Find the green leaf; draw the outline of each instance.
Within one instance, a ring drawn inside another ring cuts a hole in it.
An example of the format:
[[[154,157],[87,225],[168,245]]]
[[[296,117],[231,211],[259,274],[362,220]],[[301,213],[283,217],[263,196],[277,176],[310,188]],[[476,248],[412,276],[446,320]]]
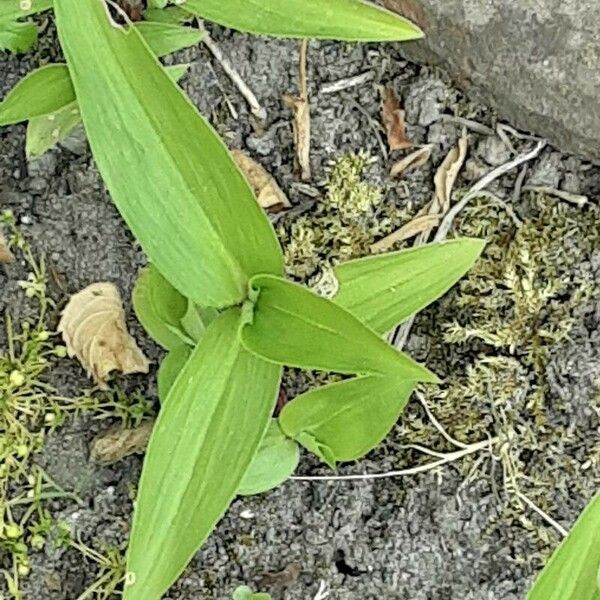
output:
[[[222,314],[209,328],[175,381],[161,409],[150,440],[139,486],[128,554],[128,580],[133,583],[125,587],[124,600],[158,600],[175,580],[221,518],[235,495],[244,475],[259,447],[269,422],[278,392],[281,370],[245,351],[238,342],[239,310],[233,309]]]
[[[434,382],[438,381],[436,376],[404,354],[395,350],[348,312],[332,302],[313,293],[308,289],[274,276],[260,275],[252,278],[251,285],[257,298],[253,307],[246,305],[246,323],[241,330],[241,339],[246,348],[267,360],[295,367],[324,370],[352,374],[392,374],[401,379]]]
[[[400,41],[420,38],[423,34],[420,29],[405,19],[389,11],[362,0],[186,0],[185,9],[203,18],[231,28],[256,34],[263,34],[281,37],[300,37],[334,39],[352,41]]]
[[[269,594],[265,593],[255,593],[250,587],[246,586],[240,586],[234,590],[232,600],[272,600],[272,598]]]
[[[0,0],[0,20],[14,20],[41,12],[50,9],[52,6],[52,0]]]
[[[339,283],[339,291],[333,300],[380,334],[384,334],[443,295],[473,266],[484,248],[486,242],[476,239],[465,238],[398,252],[364,258],[347,262],[335,267],[334,271]]]
[[[161,402],[165,401],[172,386],[185,365],[191,354],[192,350],[188,345],[182,345],[173,349],[165,356],[160,365],[157,376],[158,390],[159,398]]]
[[[216,309],[199,307],[189,300],[185,315],[181,319],[181,325],[190,338],[195,342],[198,342],[205,332],[207,328],[217,317],[219,313]]]
[[[135,27],[141,34],[153,53],[159,57],[167,55],[182,49],[198,44],[204,35],[200,30],[168,23],[152,22],[136,22]]]
[[[170,6],[164,9],[156,8],[148,8],[143,15],[146,21],[174,24],[180,24],[193,18],[193,17],[189,12],[178,6]]]
[[[244,477],[238,490],[239,495],[253,495],[262,493],[277,487],[291,476],[297,467],[299,460],[299,448],[295,441],[284,435],[277,421],[272,420],[262,441],[258,451]]]
[[[26,142],[26,155],[29,157],[39,157],[58,143],[63,140],[82,122],[76,102],[71,102],[57,111],[38,117],[34,117],[30,119],[27,127]]]
[[[188,300],[179,293],[160,273],[156,267],[151,265],[140,272],[132,294],[132,301],[136,316],[150,336],[159,344],[167,349],[174,349],[185,343],[193,343],[184,331],[181,322],[186,314],[188,306]]]
[[[37,69],[21,79],[0,104],[0,125],[7,125],[16,123],[36,117],[47,115],[56,111],[75,101],[75,94],[66,64],[52,64]]]
[[[183,93],[170,79],[134,28],[124,29],[110,22],[102,3],[95,0],[55,0],[56,21],[62,48],[66,56],[88,138],[98,168],[116,205],[152,263],[184,295],[200,305],[222,307],[239,303],[246,297],[248,279],[258,273],[283,273],[282,255],[272,227],[258,205],[250,188],[221,140]]]
[[[600,492],[598,492],[579,517],[568,536],[554,553],[537,579],[525,600],[600,600]]]
[[[370,376],[329,384],[302,394],[285,405],[279,417],[279,423],[284,433],[314,452],[335,469],[335,462],[355,460],[365,455],[380,444],[396,423],[405,407],[414,388],[414,383],[389,377]]]
[[[38,32],[36,24],[32,22],[21,22],[9,20],[0,20],[0,51],[5,50],[15,53],[25,52],[31,48],[37,40]]]
[[[149,8],[158,9],[164,9],[167,5],[169,1],[170,0],[148,0],[148,4]]]
[[[177,82],[184,77],[187,73],[190,67],[190,63],[182,63],[184,64],[179,64],[167,66],[166,65],[165,69],[170,78],[175,82]]]

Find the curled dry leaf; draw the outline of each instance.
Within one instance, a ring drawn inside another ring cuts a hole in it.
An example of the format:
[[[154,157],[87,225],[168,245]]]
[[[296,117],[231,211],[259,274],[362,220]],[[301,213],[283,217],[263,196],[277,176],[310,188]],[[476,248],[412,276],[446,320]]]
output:
[[[7,243],[5,239],[0,232],[0,264],[8,264],[14,262],[14,257],[10,251]]]
[[[125,374],[137,372],[148,373],[148,361],[127,330],[121,297],[116,287],[112,283],[103,282],[93,284],[72,296],[64,310],[58,328],[63,337],[69,356],[76,356],[88,373],[102,389],[107,389],[106,378],[112,371],[117,370]]]
[[[93,461],[107,465],[112,464],[132,454],[139,454],[145,452],[153,427],[155,421],[146,421],[137,427],[127,429],[115,428],[101,434],[93,440],[90,455]]]
[[[232,153],[235,161],[246,177],[254,191],[260,206],[271,213],[276,213],[286,208],[292,207],[289,200],[272,176],[258,163],[247,154],[240,150],[233,150]]]
[[[440,221],[440,215],[425,214],[416,217],[396,231],[370,246],[371,253],[380,253],[386,251],[397,243],[411,238],[419,234],[429,231],[438,225]]]
[[[422,166],[428,162],[431,156],[433,146],[429,144],[417,149],[400,160],[393,165],[390,171],[390,177],[400,177],[406,172]]]
[[[434,212],[444,215],[450,209],[452,191],[458,175],[464,163],[467,152],[467,139],[466,130],[464,130],[458,142],[457,146],[453,147],[437,170],[434,180],[435,186],[435,193]]]
[[[401,150],[411,148],[414,144],[408,140],[406,136],[405,111],[401,109],[398,97],[395,91],[389,87],[383,88],[382,113],[382,120],[386,130],[387,134],[388,145],[391,150]]]

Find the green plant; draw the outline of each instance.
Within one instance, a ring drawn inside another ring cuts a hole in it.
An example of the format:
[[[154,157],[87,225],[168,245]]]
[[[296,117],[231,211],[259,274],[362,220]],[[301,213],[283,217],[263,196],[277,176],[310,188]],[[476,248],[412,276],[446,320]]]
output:
[[[600,600],[600,491],[593,498],[577,520],[569,534],[552,556],[547,565],[536,580],[525,600]]]
[[[258,593],[254,592],[250,587],[246,586],[240,586],[234,591],[233,596],[233,600],[272,600],[270,595],[265,593]]]
[[[283,257],[274,232],[224,145],[163,69],[138,27],[117,24],[101,0],[54,0],[59,38],[68,63],[69,81],[61,79],[61,106],[76,101],[95,159],[113,199],[152,263],[137,285],[134,301],[137,313],[150,332],[169,352],[158,374],[162,407],[150,441],[139,488],[129,548],[124,596],[127,600],[157,599],[171,586],[238,493],[259,493],[287,479],[297,464],[299,443],[333,467],[337,462],[358,459],[380,442],[398,419],[416,382],[437,382],[435,375],[383,341],[386,332],[441,295],[468,270],[484,247],[480,240],[464,239],[410,251],[358,260],[336,266],[333,301],[283,279]],[[406,39],[420,35],[417,29],[386,11],[358,0],[292,0],[273,3],[267,12],[255,2],[188,1],[184,7],[204,17],[251,32],[361,40]],[[283,365],[344,373],[346,379],[303,394],[287,405],[276,422],[272,418]],[[17,103],[13,93],[0,108],[3,121]],[[57,107],[45,105],[36,115]],[[166,3],[154,2],[154,10]]]

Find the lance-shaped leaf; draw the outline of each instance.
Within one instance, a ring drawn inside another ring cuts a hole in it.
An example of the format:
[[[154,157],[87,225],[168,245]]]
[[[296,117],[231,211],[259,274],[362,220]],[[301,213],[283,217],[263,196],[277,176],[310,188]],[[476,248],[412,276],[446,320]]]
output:
[[[46,115],[63,108],[75,101],[75,94],[66,64],[51,64],[35,70],[25,77],[11,90],[0,104],[0,125],[7,125]]]
[[[272,420],[265,434],[258,451],[244,477],[238,490],[239,495],[253,495],[262,493],[277,487],[291,476],[297,467],[299,460],[299,448],[297,443],[285,435],[276,420]]]
[[[414,387],[414,382],[402,381],[392,377],[368,376],[330,384],[307,392],[295,398],[284,407],[279,417],[279,422],[285,434],[296,440],[318,456],[334,469],[336,462],[355,460],[365,455],[382,441],[393,427],[406,405]]]
[[[6,50],[14,53],[25,52],[32,47],[37,39],[38,31],[36,24],[32,22],[24,22],[8,20],[0,20],[0,51]]]
[[[147,21],[135,23],[135,28],[140,32],[153,53],[157,56],[162,57],[182,49],[198,44],[204,35],[200,30],[189,27],[185,27],[173,24]]]
[[[246,322],[241,331],[242,342],[251,351],[268,360],[290,366],[353,374],[392,374],[401,379],[434,382],[438,381],[436,376],[404,354],[395,350],[381,339],[378,335],[341,307],[301,286],[278,277],[260,274],[251,280],[252,291],[256,297],[254,305],[246,303]]]
[[[82,122],[76,100],[58,110],[47,115],[31,118],[28,123],[26,137],[26,155],[29,157],[36,157],[40,156],[53,147],[59,142],[63,140]]]
[[[159,368],[157,376],[158,390],[159,398],[161,402],[165,401],[172,386],[187,362],[191,354],[192,350],[188,345],[182,345],[169,351],[162,361]]]
[[[283,269],[281,252],[272,227],[258,206],[250,188],[221,140],[183,93],[171,80],[134,27],[124,28],[111,22],[104,4],[96,0],[55,0],[55,14],[61,45],[65,53],[87,135],[95,160],[116,205],[151,261],[180,292],[200,305],[221,307],[238,303],[246,296],[248,279],[259,272],[280,274]]]
[[[203,18],[240,31],[284,37],[300,37],[334,39],[352,41],[399,41],[415,39],[422,37],[421,30],[405,19],[391,12],[363,0],[188,0],[184,4],[185,9]]]
[[[393,253],[353,260],[335,267],[334,271],[339,284],[339,290],[333,300],[345,308],[380,334],[385,333],[441,296],[449,289],[470,269],[484,249],[485,242],[478,239],[465,238]]]
[[[175,381],[161,409],[150,440],[140,482],[128,553],[128,575],[124,595],[125,600],[159,600],[183,569],[223,515],[235,495],[245,473],[258,449],[270,419],[278,391],[281,369],[260,359],[244,350],[238,342],[239,311],[232,308],[213,322]]]
[[[31,15],[50,9],[52,6],[52,0],[0,0],[0,20],[12,20]]]
[[[185,316],[188,309],[188,300],[179,293],[159,272],[152,264],[141,271],[136,282],[132,295],[133,306],[137,317],[151,337],[159,344],[167,349],[174,349],[186,343],[193,343],[184,330],[181,321]]]
[[[568,536],[554,553],[536,581],[525,600],[600,600],[600,491],[595,496],[582,513],[574,525]]]

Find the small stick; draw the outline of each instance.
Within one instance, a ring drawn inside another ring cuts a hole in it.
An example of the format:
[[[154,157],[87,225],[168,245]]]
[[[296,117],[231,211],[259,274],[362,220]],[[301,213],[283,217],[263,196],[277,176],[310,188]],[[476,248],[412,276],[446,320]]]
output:
[[[346,78],[330,83],[324,85],[319,92],[322,94],[333,94],[350,88],[357,87],[373,79],[374,75],[373,71],[367,71],[358,75]]]
[[[415,395],[420,403],[423,407],[426,412],[427,416],[430,421],[441,435],[449,442],[457,448],[465,449],[469,446],[455,439],[444,429],[435,416],[428,405],[424,397],[421,392],[416,391]]]
[[[562,526],[524,494],[517,489],[515,492],[518,498],[524,502],[533,510],[539,515],[549,524],[564,537],[568,537],[568,531],[564,528]]]
[[[473,185],[462,199],[447,212],[434,238],[435,243],[445,240],[450,230],[455,219],[468,203],[480,193],[484,189],[494,181],[515,168],[537,157],[546,144],[543,140],[538,143],[534,149],[527,153],[519,156],[512,160],[498,167],[486,175]]]
[[[537,186],[527,185],[522,188],[525,191],[529,191],[543,193],[559,198],[575,205],[581,208],[588,203],[588,197],[583,195],[573,193],[546,186]]]
[[[325,582],[326,581],[321,580],[320,583],[319,588],[316,595],[315,594],[314,600],[324,600],[328,598],[329,596],[329,591],[327,591],[327,586]]]
[[[266,110],[260,104],[254,93],[253,93],[237,71],[232,65],[228,58],[226,57],[200,21],[198,21],[199,30],[203,32],[202,41],[206,46],[245,99],[248,104],[253,115],[262,121],[266,121],[267,116]]]
[[[461,459],[467,456],[486,449],[491,449],[491,444],[498,440],[493,439],[472,444],[461,450],[446,454],[445,457],[427,464],[402,470],[398,470],[379,473],[349,475],[333,476],[295,476],[291,477],[292,480],[301,481],[339,481],[362,480],[369,480],[395,477],[413,475],[429,471],[444,465]]]
[[[445,114],[440,117],[444,121],[458,124],[477,133],[484,135],[491,136],[495,134],[493,129],[476,121],[469,119],[452,115],[447,115]]]

